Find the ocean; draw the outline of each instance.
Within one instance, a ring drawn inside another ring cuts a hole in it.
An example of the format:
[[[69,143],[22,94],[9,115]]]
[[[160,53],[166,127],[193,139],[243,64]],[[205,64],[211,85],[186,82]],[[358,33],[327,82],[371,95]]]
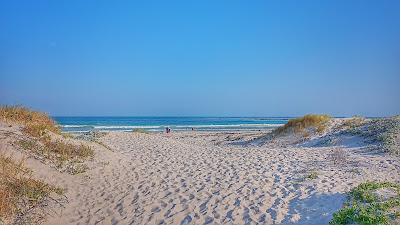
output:
[[[85,132],[94,130],[97,131],[131,131],[134,129],[143,129],[150,132],[156,132],[163,131],[167,126],[173,131],[183,131],[192,129],[199,131],[217,131],[254,130],[260,130],[271,129],[284,124],[291,118],[283,117],[53,117],[55,120],[61,127],[64,132]]]

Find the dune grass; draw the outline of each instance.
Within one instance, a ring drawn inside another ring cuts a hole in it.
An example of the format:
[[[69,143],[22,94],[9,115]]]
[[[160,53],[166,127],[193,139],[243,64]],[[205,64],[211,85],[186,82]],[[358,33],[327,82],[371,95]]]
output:
[[[33,111],[27,108],[20,106],[0,106],[0,119],[7,122],[22,125],[22,132],[26,134],[26,138],[15,141],[19,146],[41,158],[47,159],[54,163],[59,167],[60,167],[68,162],[73,162],[75,163],[91,157],[94,155],[94,151],[88,146],[82,144],[78,145],[65,142],[65,137],[62,136],[60,130],[54,120],[45,113]],[[57,134],[61,134],[60,138],[54,140],[49,132]],[[79,171],[82,171],[82,165],[76,165]],[[75,174],[77,172],[73,169],[71,173]]]
[[[348,200],[345,204],[345,206],[333,215],[333,219],[331,220],[330,225],[343,225],[348,224],[371,225],[384,225],[388,224],[395,219],[400,217],[400,185],[395,183],[385,182],[380,183],[376,182],[365,182],[354,188],[348,195]],[[373,192],[384,188],[389,189],[398,195],[392,197],[382,198]]]
[[[88,167],[82,164],[85,160],[94,156],[94,152],[92,148],[88,146],[82,144],[78,145],[67,143],[59,140],[53,141],[40,141],[36,139],[22,139],[16,141],[16,144],[20,146],[23,149],[31,153],[40,159],[44,159],[53,163],[60,171],[64,171],[74,175],[85,172]]]
[[[322,132],[326,129],[326,125],[328,121],[330,121],[331,117],[327,115],[308,114],[302,117],[297,118],[293,119],[290,119],[285,125],[274,130],[274,134],[281,134],[293,132],[296,133],[304,133],[306,129],[310,128],[314,128],[317,132],[321,133]]]
[[[79,160],[83,160],[94,156],[94,151],[88,146],[82,144],[78,145],[70,144],[59,140],[53,141],[39,141],[31,139],[23,139],[17,141],[17,144],[26,150],[30,151],[35,154],[43,157],[55,163],[60,166],[69,160],[73,161],[77,159]]]
[[[60,134],[60,130],[54,120],[49,117],[46,113],[34,111],[22,106],[0,106],[0,119],[7,122],[16,123],[24,126],[25,127],[24,131],[29,134],[36,137],[42,135],[46,130],[50,131],[54,133]]]
[[[0,153],[0,223],[11,220],[16,214],[21,213],[25,210],[32,208],[44,201],[52,193],[63,194],[63,189],[47,184],[42,181],[32,178],[32,171],[25,167],[23,161],[19,161],[17,162],[10,157]]]

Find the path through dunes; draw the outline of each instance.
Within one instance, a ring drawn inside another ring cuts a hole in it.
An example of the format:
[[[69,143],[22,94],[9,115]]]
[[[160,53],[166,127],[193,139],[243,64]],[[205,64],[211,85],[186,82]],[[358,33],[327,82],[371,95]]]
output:
[[[364,180],[380,177],[390,180],[398,180],[399,163],[378,155],[373,156],[350,153],[348,166],[335,166],[330,159],[330,149],[294,148],[277,149],[265,148],[245,148],[237,146],[215,145],[206,138],[176,134],[170,138],[161,134],[137,134],[117,132],[111,132],[100,140],[114,151],[102,154],[96,167],[81,176],[75,187],[69,186],[68,195],[70,202],[63,211],[61,217],[55,216],[49,218],[48,224],[68,223],[73,224],[257,224],[289,224],[295,222],[299,224],[327,224],[333,212],[340,208],[344,199],[343,193]],[[306,177],[313,171],[318,177],[310,179]],[[356,173],[353,166],[357,167]]]

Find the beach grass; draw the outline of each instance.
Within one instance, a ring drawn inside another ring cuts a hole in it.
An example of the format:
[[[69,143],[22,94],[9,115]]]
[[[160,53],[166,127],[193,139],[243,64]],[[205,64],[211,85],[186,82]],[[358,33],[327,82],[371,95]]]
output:
[[[46,113],[34,111],[22,106],[0,106],[0,118],[4,121],[12,123],[16,123],[24,126],[27,133],[33,136],[39,136],[43,134],[46,130],[50,131],[54,133],[60,134],[60,129],[52,118],[49,117]]]
[[[0,155],[0,223],[10,220],[17,214],[23,211],[34,207],[44,201],[52,192],[60,195],[65,191],[63,189],[50,185],[40,180],[32,178],[32,171],[24,166],[24,160],[16,161],[10,156],[6,156],[3,152]]]
[[[132,130],[132,132],[137,133],[146,133],[144,134],[150,133],[148,131],[142,128],[136,128]]]
[[[88,158],[93,157],[94,153],[93,149],[91,147],[81,144],[73,144],[66,142],[66,138],[62,134],[55,121],[45,113],[33,111],[27,108],[20,106],[0,106],[0,119],[7,122],[22,125],[22,132],[27,135],[25,138],[17,140],[16,143],[25,150],[29,151],[40,158],[44,158],[49,160],[54,163],[59,167],[70,162],[75,162],[82,161]],[[83,171],[81,165],[76,165],[71,168],[77,168],[78,171]],[[61,138],[53,139],[51,133],[60,135]],[[74,169],[69,172],[75,174],[78,172]]]
[[[333,215],[333,219],[330,221],[330,225],[343,225],[348,224],[371,225],[383,225],[390,224],[390,222],[400,217],[400,185],[395,183],[387,182],[365,182],[352,189],[352,190],[348,195],[348,199],[343,208],[341,209]],[[385,196],[377,194],[378,191],[383,189],[393,192],[391,196]]]
[[[324,131],[326,129],[326,125],[328,121],[332,118],[328,115],[309,114],[302,117],[297,118],[293,119],[290,119],[285,125],[274,130],[274,134],[280,134],[293,132],[296,133],[304,133],[306,129],[311,128],[315,128],[316,131],[320,133]]]
[[[80,173],[85,172],[86,169],[81,169],[87,167],[82,167],[81,162],[85,160],[94,156],[94,152],[92,148],[88,146],[82,144],[78,145],[67,143],[60,140],[50,141],[52,140],[41,141],[34,139],[23,139],[16,142],[21,148],[28,151],[41,158],[44,158],[54,163],[58,167],[62,167],[67,164],[71,164],[69,171],[72,174],[76,174]]]

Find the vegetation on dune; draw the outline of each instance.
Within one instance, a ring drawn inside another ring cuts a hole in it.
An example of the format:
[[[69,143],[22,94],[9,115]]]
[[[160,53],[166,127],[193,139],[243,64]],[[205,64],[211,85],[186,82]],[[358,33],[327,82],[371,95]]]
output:
[[[340,127],[344,132],[352,135],[356,135],[362,137],[369,143],[375,143],[380,144],[381,149],[385,152],[396,154],[400,154],[400,116],[394,116],[394,117],[371,119],[365,119],[361,117],[355,117],[346,120],[342,123]]]
[[[384,151],[390,153],[400,155],[400,116],[396,116],[391,118],[385,119],[382,121],[373,121],[372,127],[380,127],[383,131],[379,133],[378,137],[377,138],[381,143]]]
[[[334,214],[330,224],[335,225],[355,224],[364,225],[383,225],[390,224],[390,222],[399,218],[400,216],[400,185],[395,183],[385,182],[381,183],[375,182],[367,182],[361,184],[356,187],[349,193],[347,202],[346,202],[344,207]],[[384,189],[392,194],[386,196],[377,194],[377,191]]]
[[[16,141],[17,144],[24,149],[34,154],[36,158],[49,160],[59,167],[69,164],[67,171],[73,174],[83,172],[86,167],[77,164],[94,155],[94,151],[89,146],[73,144],[65,142],[65,137],[63,136],[57,139],[51,138],[51,133],[61,134],[60,130],[55,121],[46,114],[41,112],[36,112],[24,107],[18,106],[2,106],[0,109],[0,119],[4,121],[18,124],[22,126],[22,132],[28,135],[27,136]]]
[[[32,172],[24,166],[23,161],[16,162],[9,156],[0,153],[0,224],[5,223],[8,221],[12,221],[15,215],[23,215],[26,211],[31,209],[43,202],[46,201],[51,193],[55,193],[60,195],[63,194],[63,189],[55,187],[33,178],[31,177]]]
[[[327,115],[308,114],[302,117],[293,119],[290,119],[285,125],[274,130],[274,134],[280,134],[293,132],[298,133],[303,132],[307,129],[312,128],[317,132],[322,132],[326,129],[326,125],[328,121],[330,121],[331,117]],[[308,134],[306,135],[302,135],[304,136],[308,136]]]
[[[350,118],[345,120],[342,124],[341,127],[345,129],[355,129],[355,128],[365,124],[367,121],[364,117],[358,116],[354,116]]]
[[[37,137],[44,133],[47,130],[59,134],[60,130],[53,119],[50,118],[46,113],[33,111],[25,107],[19,106],[0,106],[0,117],[3,121],[15,123],[23,125],[25,127],[24,131],[33,136]]]
[[[40,141],[32,139],[23,139],[17,141],[17,144],[24,149],[29,151],[34,154],[49,160],[53,162],[60,167],[69,162],[78,162],[88,158],[93,157],[94,152],[91,148],[87,146],[82,144],[80,145],[76,145],[63,142],[58,140],[56,141]]]
[[[87,167],[81,164],[86,159],[90,158],[94,156],[94,152],[92,148],[88,146],[81,144],[73,144],[64,142],[60,139],[56,140],[51,140],[50,135],[44,134],[37,138],[24,138],[16,141],[16,144],[25,150],[33,154],[36,158],[48,160],[54,164],[59,168],[65,168],[62,170],[72,174],[76,174],[81,173],[86,171]]]

